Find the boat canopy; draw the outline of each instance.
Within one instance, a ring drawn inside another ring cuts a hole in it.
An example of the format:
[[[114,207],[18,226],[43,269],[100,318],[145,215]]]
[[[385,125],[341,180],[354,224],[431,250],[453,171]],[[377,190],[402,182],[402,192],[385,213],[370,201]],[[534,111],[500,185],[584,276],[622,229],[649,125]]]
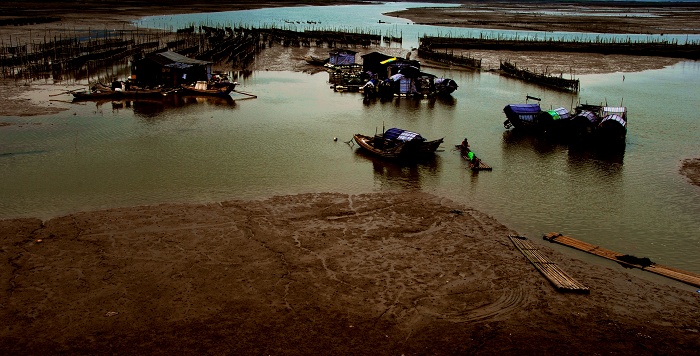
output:
[[[392,139],[406,142],[415,140],[424,141],[426,140],[420,134],[413,132],[397,128],[389,128],[384,134],[384,139]]]
[[[551,116],[553,120],[566,120],[570,118],[570,115],[567,109],[561,107],[556,109],[547,111],[547,113]]]
[[[613,114],[615,114],[623,118],[626,118],[626,107],[603,107],[602,112],[604,117]]]
[[[601,121],[600,126],[608,125],[612,122],[616,122],[622,126],[620,127],[626,128],[627,124],[625,120],[620,116],[615,114],[612,114],[607,116]]]
[[[507,117],[512,120],[516,118],[522,121],[530,122],[534,122],[536,116],[541,113],[541,109],[539,104],[509,104],[504,107],[504,112]]]
[[[511,104],[505,106],[504,111],[507,113],[512,113],[517,115],[522,114],[536,114],[541,112],[540,104]]]
[[[578,113],[574,118],[574,120],[581,120],[578,118],[582,118],[586,120],[591,124],[596,124],[599,120],[597,116],[592,112],[587,110],[583,110]]]

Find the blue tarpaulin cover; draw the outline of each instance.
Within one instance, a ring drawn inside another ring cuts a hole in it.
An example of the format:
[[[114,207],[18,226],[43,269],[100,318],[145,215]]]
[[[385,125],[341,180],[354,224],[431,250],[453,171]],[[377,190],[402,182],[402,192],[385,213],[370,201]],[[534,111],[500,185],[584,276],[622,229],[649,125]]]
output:
[[[389,128],[384,134],[384,139],[394,139],[406,142],[408,141],[417,140],[423,141],[425,140],[420,134],[413,132],[397,128]]]
[[[504,111],[508,110],[515,114],[533,114],[540,113],[541,109],[539,104],[512,104],[505,106]]]
[[[522,121],[529,122],[534,122],[535,118],[541,111],[540,104],[511,104],[504,107],[504,112],[509,119],[518,119]]]

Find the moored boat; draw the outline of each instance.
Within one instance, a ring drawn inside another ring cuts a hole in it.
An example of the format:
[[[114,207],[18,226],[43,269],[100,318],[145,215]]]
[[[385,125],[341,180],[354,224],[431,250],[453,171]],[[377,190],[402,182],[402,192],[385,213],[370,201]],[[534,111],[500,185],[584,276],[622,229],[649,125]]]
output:
[[[434,81],[435,90],[437,95],[449,95],[456,91],[459,85],[452,79],[446,78],[435,78]]]
[[[71,93],[76,101],[83,100],[123,99],[133,99],[162,96],[163,92],[161,88],[153,89],[144,89],[136,87],[132,87],[124,90],[122,87],[117,88],[113,88],[102,85],[94,85],[91,92],[84,91]]]
[[[506,129],[513,127],[518,128],[531,128],[537,125],[536,119],[542,112],[541,108],[539,104],[531,104],[528,103],[524,104],[510,104],[505,106],[503,110],[507,118],[503,124]]]
[[[330,58],[322,58],[311,55],[307,55],[309,56],[304,57],[305,60],[308,64],[318,66],[323,66],[327,63],[329,62]]]
[[[381,134],[370,136],[360,134],[356,134],[352,137],[360,147],[373,154],[384,158],[395,159],[414,159],[433,154],[443,142],[444,138],[432,141],[428,141],[417,133],[397,128],[390,128]]]
[[[194,85],[190,85],[182,84],[179,89],[178,92],[182,94],[189,95],[221,96],[222,97],[229,96],[232,91],[234,90],[238,83],[236,82],[224,82],[208,83],[205,81],[197,81]]]
[[[543,111],[535,117],[536,125],[540,127],[543,131],[551,131],[559,133],[564,132],[568,129],[571,117],[570,113],[565,107],[560,107],[555,109]]]
[[[596,132],[600,139],[608,141],[617,140],[624,140],[627,132],[627,112],[626,107],[603,107],[602,112],[603,118],[598,125]]]
[[[582,105],[577,107],[575,112],[570,121],[569,128],[570,134],[576,137],[583,136],[587,136],[593,133],[600,122],[600,107],[593,105]]]

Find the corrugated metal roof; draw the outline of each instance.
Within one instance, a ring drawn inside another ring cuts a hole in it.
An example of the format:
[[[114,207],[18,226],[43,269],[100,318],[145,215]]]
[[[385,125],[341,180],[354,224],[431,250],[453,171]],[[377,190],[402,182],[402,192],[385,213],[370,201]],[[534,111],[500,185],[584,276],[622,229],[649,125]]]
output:
[[[174,68],[188,68],[194,66],[200,66],[210,64],[213,62],[204,61],[187,57],[172,51],[167,51],[154,54],[147,57],[149,59],[157,63],[162,66]]]

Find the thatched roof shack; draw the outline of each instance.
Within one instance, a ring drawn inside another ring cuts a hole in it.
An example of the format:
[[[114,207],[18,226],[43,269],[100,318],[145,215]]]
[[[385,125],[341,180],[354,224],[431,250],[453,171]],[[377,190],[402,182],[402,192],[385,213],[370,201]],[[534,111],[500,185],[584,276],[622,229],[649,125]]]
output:
[[[132,69],[132,79],[135,79],[139,84],[147,86],[155,86],[162,85],[168,87],[177,87],[181,84],[190,83],[197,81],[206,81],[210,79],[212,74],[211,66],[212,62],[195,59],[187,57],[172,51],[165,51],[167,52],[154,53],[134,62]]]

